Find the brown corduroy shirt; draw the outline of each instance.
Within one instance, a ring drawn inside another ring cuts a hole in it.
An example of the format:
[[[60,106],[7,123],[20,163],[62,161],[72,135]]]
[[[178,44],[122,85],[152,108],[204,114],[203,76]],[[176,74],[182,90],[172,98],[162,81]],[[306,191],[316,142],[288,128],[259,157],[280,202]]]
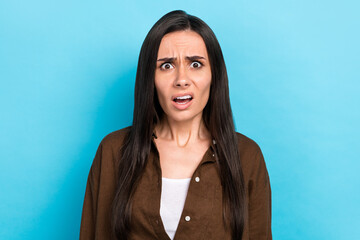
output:
[[[222,216],[222,187],[213,149],[214,149],[214,142],[206,152],[191,179],[184,207],[174,240],[231,240],[230,228],[224,224]],[[116,166],[115,160],[126,134],[129,128],[124,128],[108,135],[101,141],[89,173],[85,195],[82,216],[80,234],[80,240],[96,239],[101,240],[114,239],[110,227],[111,206],[115,194],[118,170]],[[246,219],[244,229],[243,239],[266,240],[272,239],[271,226],[271,192],[268,174],[262,153],[258,145],[252,140],[241,134],[237,133],[239,151],[244,177],[246,197]],[[128,240],[149,240],[153,239],[170,240],[164,229],[160,214],[161,180],[161,172],[158,152],[153,140],[150,154],[143,174],[134,195],[131,220],[131,231]]]

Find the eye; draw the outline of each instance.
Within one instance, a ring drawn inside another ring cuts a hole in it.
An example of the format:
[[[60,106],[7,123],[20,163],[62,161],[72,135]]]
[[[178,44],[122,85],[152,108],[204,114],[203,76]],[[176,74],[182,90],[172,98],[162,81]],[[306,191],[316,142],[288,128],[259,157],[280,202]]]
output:
[[[197,61],[193,61],[195,62],[192,62],[190,66],[193,68],[199,68],[203,65],[199,62]]]
[[[172,64],[168,62],[164,63],[159,67],[163,70],[173,69],[174,68]]]

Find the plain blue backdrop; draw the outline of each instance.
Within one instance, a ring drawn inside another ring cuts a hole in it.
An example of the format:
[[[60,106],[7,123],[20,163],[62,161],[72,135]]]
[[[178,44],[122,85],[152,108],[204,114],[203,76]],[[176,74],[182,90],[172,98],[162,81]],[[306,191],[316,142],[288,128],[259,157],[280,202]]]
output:
[[[360,46],[359,1],[292,0],[254,1],[147,1],[79,1],[75,0],[49,1],[42,0],[26,1],[1,1],[0,6],[0,213],[0,239],[78,239],[83,200],[88,172],[98,145],[103,137],[113,131],[130,125],[132,120],[134,83],[138,55],[144,38],[153,24],[168,11],[182,9],[203,19],[213,29],[222,47],[228,71],[232,106],[237,130],[255,140],[261,146],[268,168],[272,189],[272,221],[274,239],[325,239],[329,240],[348,239],[359,239],[360,213],[359,140],[360,106]]]

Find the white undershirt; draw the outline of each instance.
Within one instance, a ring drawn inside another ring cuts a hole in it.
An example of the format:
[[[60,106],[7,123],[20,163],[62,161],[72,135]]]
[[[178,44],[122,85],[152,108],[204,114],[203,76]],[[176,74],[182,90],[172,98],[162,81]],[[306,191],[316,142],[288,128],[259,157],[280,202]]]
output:
[[[171,240],[173,240],[180,218],[183,210],[187,193],[191,178],[181,179],[171,179],[162,177],[162,187],[160,209],[160,215],[166,232]]]

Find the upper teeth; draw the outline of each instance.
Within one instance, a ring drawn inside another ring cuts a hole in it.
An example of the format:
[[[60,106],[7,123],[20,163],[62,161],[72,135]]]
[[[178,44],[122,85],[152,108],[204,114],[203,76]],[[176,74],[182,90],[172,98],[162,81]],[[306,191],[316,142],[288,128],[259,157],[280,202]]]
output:
[[[184,96],[176,97],[176,99],[188,99],[192,97],[190,95],[186,95]]]

